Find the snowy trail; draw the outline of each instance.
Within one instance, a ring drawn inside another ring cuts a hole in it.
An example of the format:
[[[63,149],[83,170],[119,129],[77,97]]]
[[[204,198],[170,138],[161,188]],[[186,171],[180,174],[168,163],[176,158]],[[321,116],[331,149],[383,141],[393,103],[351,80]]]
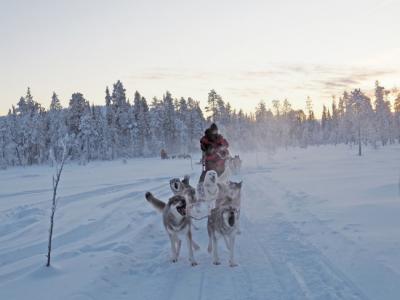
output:
[[[197,172],[191,170],[187,163],[169,161],[157,171],[147,167],[152,162],[157,168],[159,161],[135,162],[136,176],[131,174],[132,167],[111,163],[92,167],[90,176],[99,176],[88,182],[83,182],[74,168],[67,170],[57,217],[53,257],[54,267],[50,269],[43,268],[47,239],[49,202],[51,192],[45,189],[48,175],[32,168],[34,176],[0,173],[0,177],[23,180],[22,188],[14,193],[12,187],[3,186],[0,197],[0,299],[25,299],[28,293],[31,299],[54,299],[54,293],[60,299],[214,299],[324,299],[344,299],[348,300],[369,299],[397,300],[400,294],[400,275],[395,264],[389,264],[358,239],[362,228],[358,220],[351,220],[340,231],[331,218],[322,217],[314,207],[327,204],[327,200],[306,192],[276,175],[286,166],[273,160],[261,167],[249,164],[242,171],[243,186],[241,220],[241,234],[236,239],[236,257],[239,267],[228,267],[228,253],[223,242],[218,243],[222,265],[214,266],[206,248],[208,241],[205,220],[195,222],[199,229],[192,234],[202,249],[194,253],[199,265],[193,268],[189,265],[186,244],[183,240],[180,260],[174,264],[170,262],[170,244],[162,224],[161,217],[144,199],[145,191],[151,191],[165,201],[171,194],[168,182],[170,178],[190,172],[195,185]],[[125,170],[120,177],[101,179],[106,173],[119,174],[115,170]],[[392,187],[393,183],[382,182],[375,185]],[[287,164],[290,172],[296,172],[292,162]],[[389,208],[394,211],[399,207],[391,203]],[[396,251],[396,242],[389,251]]]
[[[59,199],[60,222],[62,226],[54,240],[55,247],[62,247],[64,252],[57,254],[58,257],[72,257],[84,252],[95,252],[115,247],[115,240],[129,233],[129,225],[123,224],[119,216],[123,215],[127,206],[135,207],[134,198],[141,198],[147,188],[142,188],[146,186],[156,191],[164,189],[166,178],[145,181],[141,180],[132,184],[120,185],[115,185],[105,188],[96,189],[63,197]],[[29,260],[36,256],[43,256],[43,251],[47,246],[47,241],[45,237],[37,241],[36,236],[47,224],[44,211],[48,209],[48,200],[37,202],[29,206],[24,205],[1,212],[0,217],[4,234],[0,236],[0,265],[3,271],[9,267],[13,270],[10,274],[5,272],[0,272],[0,279],[13,279],[17,276],[24,274],[29,270],[35,269],[35,262],[28,266],[24,265],[21,269],[15,268],[14,263],[18,264],[25,260]],[[148,213],[138,209],[137,213],[144,222]],[[70,206],[68,210],[75,213],[69,217],[67,213],[62,210],[64,206]],[[108,224],[112,224],[112,230],[107,230]],[[94,218],[88,218],[84,216],[94,215]],[[81,201],[86,201],[83,207]],[[86,239],[84,246],[81,242]],[[23,239],[17,238],[23,235]],[[69,224],[63,228],[65,223]]]
[[[285,197],[286,191],[278,187],[268,176],[269,171],[253,171],[243,175],[245,183],[243,196],[242,233],[237,240],[237,258],[240,265],[236,268],[227,267],[227,252],[220,242],[222,265],[212,266],[210,254],[206,253],[207,237],[205,233],[206,222],[199,222],[200,232],[195,232],[194,236],[203,248],[195,254],[200,266],[193,268],[189,266],[184,246],[181,260],[176,264],[169,263],[169,243],[160,225],[161,219],[160,215],[154,215],[153,222],[141,230],[132,240],[132,246],[140,240],[142,251],[152,250],[143,256],[141,264],[133,263],[130,258],[116,259],[113,266],[101,276],[103,282],[96,288],[97,292],[103,290],[106,298],[111,286],[115,297],[115,289],[121,290],[116,299],[128,299],[132,289],[139,291],[140,299],[186,299],[189,295],[197,299],[263,299],[267,294],[270,299],[368,299],[353,282],[340,271],[291,224],[280,211],[271,195],[279,202]],[[255,220],[251,215],[252,209],[266,212],[264,216]],[[143,282],[143,277],[149,278]]]

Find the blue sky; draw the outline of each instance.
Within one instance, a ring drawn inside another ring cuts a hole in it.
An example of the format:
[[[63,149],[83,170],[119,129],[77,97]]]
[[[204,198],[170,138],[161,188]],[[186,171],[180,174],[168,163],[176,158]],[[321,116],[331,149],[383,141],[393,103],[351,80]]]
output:
[[[307,95],[313,99],[315,109],[319,111],[323,103],[330,103],[332,94],[340,95],[344,90],[359,87],[367,91],[371,89],[378,78],[387,89],[398,85],[400,77],[400,40],[397,35],[400,25],[400,1],[387,0],[285,1],[210,1],[99,1],[84,0],[22,1],[0,0],[0,114],[4,114],[30,86],[35,99],[48,106],[53,89],[58,95],[66,106],[73,92],[82,92],[91,103],[104,104],[104,89],[119,79],[123,81],[129,97],[137,90],[149,99],[155,96],[161,97],[167,89],[176,97],[193,97],[205,104],[208,91],[213,88],[236,107],[251,111],[260,100],[287,99],[297,108],[304,108]]]

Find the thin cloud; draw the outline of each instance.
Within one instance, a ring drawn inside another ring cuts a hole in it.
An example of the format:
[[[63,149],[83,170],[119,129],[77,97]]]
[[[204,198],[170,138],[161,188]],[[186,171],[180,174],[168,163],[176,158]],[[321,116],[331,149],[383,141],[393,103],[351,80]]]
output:
[[[359,70],[361,71],[356,70],[347,74],[339,76],[332,76],[320,81],[322,90],[330,92],[339,89],[344,89],[351,88],[363,85],[367,81],[372,81],[379,80],[383,76],[395,74],[397,72],[394,70]]]
[[[150,70],[136,73],[129,76],[130,79],[139,80],[149,80],[153,81],[170,80],[203,80],[208,78],[214,74],[210,72],[194,72],[182,70],[176,70],[162,69],[160,70]]]
[[[394,69],[387,69],[351,67],[317,64],[272,64],[264,68],[233,71],[235,70],[214,72],[208,71],[198,71],[162,68],[144,70],[133,74],[129,78],[131,79],[145,81],[158,81],[186,83],[194,88],[201,86],[202,89],[207,88],[217,87],[217,92],[221,92],[223,97],[225,92],[227,98],[248,99],[252,101],[262,99],[271,99],[278,96],[280,98],[290,97],[304,98],[308,95],[319,95],[321,99],[335,95],[340,95],[346,90],[366,87],[366,82],[370,85],[376,80],[378,80],[387,75],[393,75],[397,73]]]

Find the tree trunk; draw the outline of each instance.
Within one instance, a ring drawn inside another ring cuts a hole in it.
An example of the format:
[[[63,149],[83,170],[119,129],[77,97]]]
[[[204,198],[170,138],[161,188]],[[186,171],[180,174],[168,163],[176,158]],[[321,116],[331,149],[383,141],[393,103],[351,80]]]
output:
[[[60,167],[56,169],[56,174],[53,178],[53,190],[52,205],[52,209],[50,219],[50,224],[49,235],[48,244],[47,261],[46,266],[49,267],[51,262],[52,239],[54,224],[54,217],[56,209],[57,199],[57,190],[60,179],[63,169],[66,158],[67,152],[65,144],[64,146],[62,160],[60,164]]]

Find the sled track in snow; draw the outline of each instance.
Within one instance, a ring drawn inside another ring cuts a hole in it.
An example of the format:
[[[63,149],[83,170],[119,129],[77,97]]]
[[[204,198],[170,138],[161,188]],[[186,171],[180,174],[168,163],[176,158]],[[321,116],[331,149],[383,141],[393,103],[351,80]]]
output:
[[[329,260],[322,252],[309,242],[305,236],[289,221],[285,218],[284,213],[276,211],[265,217],[266,221],[254,222],[250,221],[245,214],[242,218],[242,223],[244,226],[243,234],[253,235],[253,239],[262,250],[270,264],[275,277],[281,289],[285,291],[284,296],[275,299],[362,299],[369,299],[357,286],[329,261]],[[265,195],[259,205],[266,201],[274,201],[267,196],[268,192],[278,188],[276,183],[272,182],[268,176],[262,176],[258,173],[256,178],[248,178],[244,180],[252,185],[245,185],[243,196],[244,201],[257,201],[252,195],[259,196],[258,188],[264,186]],[[284,190],[278,192],[284,194]],[[276,201],[282,201],[282,199],[276,199]]]
[[[65,213],[69,204],[78,203],[85,200],[92,201],[89,205],[93,207],[104,211],[100,218],[89,220],[84,219],[80,222],[71,226],[70,230],[60,233],[56,232],[52,242],[56,247],[53,252],[55,257],[61,259],[90,252],[105,251],[115,248],[118,252],[118,239],[129,234],[129,223],[116,225],[116,231],[106,234],[102,232],[107,225],[116,222],[119,214],[126,212],[125,206],[138,210],[134,213],[142,219],[147,215],[142,209],[136,209],[145,203],[144,194],[149,189],[157,192],[165,189],[164,177],[151,180],[140,180],[131,184],[115,185],[86,192],[75,194],[60,198],[59,213]],[[3,245],[0,249],[0,267],[7,267],[22,260],[32,260],[32,263],[21,268],[15,268],[11,273],[4,269],[0,274],[0,281],[4,282],[18,277],[37,268],[37,257],[45,255],[47,244],[47,236],[48,220],[47,213],[50,206],[50,200],[44,200],[31,205],[18,206],[1,213],[0,218],[4,225],[4,233],[0,240]],[[24,236],[33,236],[29,233],[38,226],[43,227],[43,236],[37,241],[17,246],[9,243],[15,240],[16,235],[22,242]],[[105,194],[118,194],[118,196],[111,199],[96,202],[96,197]],[[87,239],[93,242],[94,246],[86,246],[78,245]],[[142,190],[138,190],[144,183],[148,183],[148,188]],[[123,194],[121,192],[132,190],[134,191]],[[6,228],[14,229],[8,232]]]
[[[222,241],[218,244],[222,264],[218,266],[213,265],[211,256],[206,251],[207,244],[206,221],[196,223],[200,230],[194,232],[194,238],[201,245],[201,250],[194,253],[199,266],[191,267],[187,259],[186,241],[183,240],[180,260],[174,264],[170,262],[170,248],[168,239],[161,224],[161,216],[153,214],[148,224],[131,237],[129,249],[137,249],[132,252],[115,258],[111,274],[108,269],[101,277],[107,278],[104,284],[98,281],[105,294],[109,284],[117,286],[120,291],[121,299],[128,299],[123,292],[131,285],[142,292],[137,295],[142,299],[186,299],[190,297],[197,299],[247,299],[251,300],[272,299],[292,300],[301,299],[335,299],[352,300],[369,299],[366,295],[317,248],[278,210],[274,206],[273,201],[268,195],[268,191],[274,189],[283,197],[286,191],[280,188],[261,171],[244,174],[245,181],[242,201],[252,201],[243,206],[254,205],[267,205],[271,211],[264,219],[253,221],[242,206],[241,222],[241,235],[238,235],[236,245],[236,256],[239,266],[234,268],[228,267],[228,254]],[[135,276],[146,276],[148,283],[144,286],[135,286]],[[151,289],[152,282],[156,283],[157,289]],[[152,207],[145,207],[145,211],[151,211]],[[131,261],[134,256],[138,261]]]
[[[81,255],[95,255],[99,253],[106,258],[96,273],[96,277],[80,292],[88,297],[95,294],[103,299],[186,299],[191,298],[200,300],[213,299],[241,300],[276,299],[288,300],[313,299],[329,300],[338,299],[352,300],[369,299],[347,276],[324,255],[292,221],[288,210],[303,209],[288,191],[270,178],[271,168],[251,170],[243,174],[244,181],[242,199],[241,232],[236,241],[236,260],[240,266],[233,268],[228,267],[228,253],[222,240],[218,244],[222,264],[218,266],[212,265],[212,257],[207,251],[208,238],[205,219],[196,223],[200,230],[192,232],[201,249],[194,254],[199,266],[191,267],[188,261],[186,241],[183,239],[180,260],[174,264],[170,262],[170,245],[162,224],[162,217],[145,201],[144,193],[149,190],[165,201],[171,193],[168,184],[169,178],[140,179],[132,183],[112,185],[68,195],[60,199],[60,213],[66,215],[83,205],[83,209],[96,210],[96,219],[86,219],[55,235],[54,257],[59,261]],[[32,231],[44,217],[47,229],[47,219],[44,214],[49,208],[49,201],[43,200],[31,205],[18,206],[0,213],[0,221],[5,221],[8,227],[3,230],[5,235],[0,238],[0,242],[11,241],[18,235],[21,245],[14,244],[0,248],[0,266],[5,267],[0,274],[0,281],[13,280],[37,268],[38,256],[42,261],[46,248],[46,239],[25,243],[23,237],[30,236]],[[303,217],[319,224],[318,218],[304,211]],[[29,262],[19,267],[18,263],[25,260]],[[16,228],[15,232],[7,232],[7,228]],[[287,205],[282,205],[279,201],[288,201]],[[266,215],[256,214],[258,209]],[[42,190],[34,193],[46,193]]]
[[[270,222],[261,224],[253,224],[245,218],[244,222],[247,234],[251,234],[258,245],[264,253],[266,258],[269,262],[275,277],[278,282],[281,289],[285,291],[286,296],[281,299],[343,299],[347,300],[352,299],[368,299],[344,274],[334,267],[326,257],[317,249],[312,244],[308,243],[302,235],[288,222],[279,218],[275,219]],[[262,232],[258,230],[264,228]]]

